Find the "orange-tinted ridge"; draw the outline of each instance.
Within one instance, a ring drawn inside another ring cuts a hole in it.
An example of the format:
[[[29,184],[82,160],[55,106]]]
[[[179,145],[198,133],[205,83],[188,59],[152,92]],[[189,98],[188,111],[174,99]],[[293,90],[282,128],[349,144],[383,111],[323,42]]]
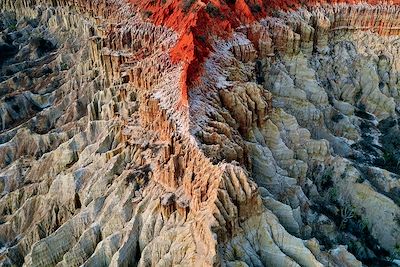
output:
[[[340,0],[321,1],[315,0],[310,1],[292,0],[152,0],[148,1],[144,0],[128,0],[141,12],[147,16],[153,23],[171,28],[179,34],[179,41],[169,54],[174,62],[183,62],[183,70],[180,81],[182,104],[186,105],[188,101],[188,89],[199,80],[203,69],[203,64],[212,49],[211,44],[211,36],[217,36],[225,38],[231,35],[233,29],[242,24],[250,23],[254,21],[262,18],[274,10],[278,9],[287,11],[297,9],[301,6],[307,5],[308,6],[320,3],[345,3],[354,4],[362,1]],[[382,1],[373,0],[363,1],[372,4],[382,3]],[[400,4],[400,0],[384,1],[385,3]]]

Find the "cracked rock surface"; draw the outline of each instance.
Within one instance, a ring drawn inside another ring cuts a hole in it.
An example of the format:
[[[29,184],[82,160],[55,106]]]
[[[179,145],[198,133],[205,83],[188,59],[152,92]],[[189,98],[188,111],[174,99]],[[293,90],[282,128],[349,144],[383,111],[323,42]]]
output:
[[[213,44],[214,50],[205,62],[203,77],[189,92],[188,106],[180,103],[180,75],[183,65],[170,59],[169,50],[177,43],[178,35],[170,29],[152,24],[142,14],[123,1],[86,1],[2,0],[0,7],[0,266],[377,266],[394,266],[400,257],[400,79],[399,7],[386,4],[373,6],[359,4],[321,5],[288,12],[278,11],[262,20],[238,27],[227,39],[216,38]]]

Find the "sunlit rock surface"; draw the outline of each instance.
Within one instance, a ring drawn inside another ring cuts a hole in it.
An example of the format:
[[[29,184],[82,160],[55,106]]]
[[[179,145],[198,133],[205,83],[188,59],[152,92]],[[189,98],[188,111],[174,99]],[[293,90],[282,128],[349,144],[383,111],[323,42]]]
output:
[[[158,23],[157,2],[150,11],[122,1],[82,1],[1,0],[0,8],[0,266],[363,266],[394,266],[400,255],[400,209],[399,50],[400,8],[394,5],[332,4],[287,7],[269,12],[240,0],[224,3],[233,10],[245,9],[258,15],[240,19],[241,25],[232,24],[232,34],[215,34],[215,38],[208,39],[206,57],[201,61],[196,53],[185,61],[176,60],[178,50],[186,33],[179,32],[172,22]],[[193,1],[188,14],[200,6],[209,18],[225,14],[226,7]],[[166,9],[170,5],[185,10],[185,1],[165,1]],[[192,72],[194,61],[201,71],[197,73]]]

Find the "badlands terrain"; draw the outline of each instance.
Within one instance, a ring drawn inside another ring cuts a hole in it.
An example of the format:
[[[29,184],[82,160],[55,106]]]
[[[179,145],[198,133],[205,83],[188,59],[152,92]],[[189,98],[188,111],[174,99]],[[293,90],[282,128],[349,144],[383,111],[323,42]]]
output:
[[[0,0],[0,266],[273,266],[358,266],[400,266],[400,2],[393,1],[195,0]]]

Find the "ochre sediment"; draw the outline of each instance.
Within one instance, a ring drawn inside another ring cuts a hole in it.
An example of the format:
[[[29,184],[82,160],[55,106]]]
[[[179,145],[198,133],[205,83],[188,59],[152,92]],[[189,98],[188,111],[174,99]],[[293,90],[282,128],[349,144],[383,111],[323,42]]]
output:
[[[185,13],[181,1],[155,1],[150,3],[114,1],[75,1],[7,0],[0,3],[6,35],[20,46],[1,71],[0,187],[1,191],[0,262],[6,265],[47,266],[170,266],[174,265],[189,266],[361,266],[361,262],[397,255],[400,226],[396,220],[400,217],[398,173],[394,167],[398,159],[395,140],[398,114],[398,47],[394,36],[399,34],[399,8],[394,4],[338,4],[326,3],[303,6],[287,1],[248,3],[239,0],[232,4],[211,2],[221,12],[216,19],[207,3],[195,2]],[[381,151],[368,146],[372,142],[379,142]],[[385,138],[371,141],[371,135]]]

